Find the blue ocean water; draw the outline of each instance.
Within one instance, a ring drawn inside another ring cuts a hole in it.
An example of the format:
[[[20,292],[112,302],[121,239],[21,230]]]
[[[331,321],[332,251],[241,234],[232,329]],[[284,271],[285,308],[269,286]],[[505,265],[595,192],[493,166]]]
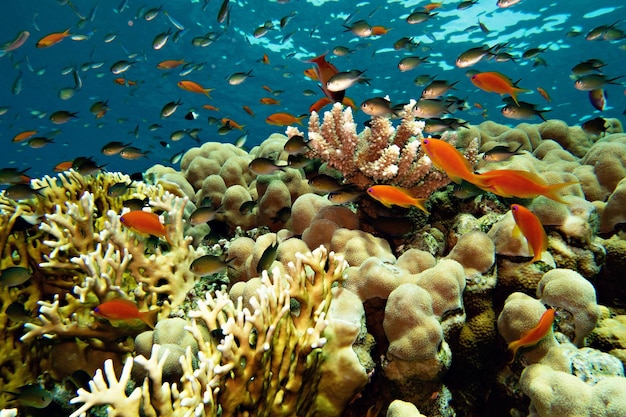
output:
[[[303,0],[277,1],[251,0],[229,1],[228,17],[220,24],[217,17],[224,0],[173,0],[158,2],[75,0],[21,0],[6,7],[0,18],[0,44],[8,43],[24,30],[31,34],[23,46],[0,57],[0,107],[9,108],[0,117],[0,167],[29,168],[29,176],[51,174],[56,164],[81,156],[92,157],[109,171],[138,172],[156,163],[174,166],[172,156],[206,141],[232,142],[248,131],[247,148],[259,143],[272,133],[285,131],[284,127],[267,124],[265,118],[274,112],[307,113],[310,105],[323,96],[316,82],[304,76],[304,71],[312,66],[304,61],[328,51],[327,58],[341,71],[362,69],[371,82],[350,87],[346,93],[358,105],[367,98],[387,95],[394,104],[419,98],[423,87],[413,84],[417,75],[427,74],[450,82],[459,81],[452,93],[467,102],[468,108],[452,115],[475,124],[488,120],[513,126],[522,121],[507,119],[501,113],[502,97],[477,89],[466,75],[466,70],[499,71],[532,92],[520,95],[520,99],[537,105],[539,109],[550,109],[544,117],[560,119],[573,126],[594,117],[622,117],[626,107],[625,77],[606,87],[607,108],[600,112],[590,105],[587,92],[575,89],[570,69],[581,61],[600,58],[606,65],[601,69],[608,79],[626,74],[626,39],[586,41],[585,35],[597,26],[614,24],[617,29],[626,30],[626,8],[621,0],[563,0],[557,1],[523,0],[509,8],[498,8],[495,0],[479,0],[463,11],[457,8],[461,1],[444,1],[426,22],[412,25],[404,21],[409,14],[426,6],[428,1],[347,1]],[[506,42],[506,51],[514,56],[513,62],[483,61],[470,68],[456,68],[455,57],[470,48]],[[134,161],[101,154],[102,146],[111,141],[125,142],[150,153]],[[390,29],[387,34],[360,38],[344,28],[360,20]],[[37,135],[55,139],[44,147],[33,149],[27,142],[12,143],[15,134],[36,129]],[[36,48],[36,43],[47,34],[67,30],[71,36],[47,48]],[[400,72],[396,64],[405,56],[428,57],[427,61],[411,71]],[[189,79],[213,90],[209,97],[180,89],[177,82]],[[209,124],[208,118],[228,118],[245,126],[220,135],[219,124]],[[57,110],[77,112],[75,119],[55,126],[48,117]],[[393,49],[394,41],[407,36],[420,43],[414,51]],[[166,71],[156,68],[159,61],[182,58],[188,66]],[[159,116],[165,103],[179,100],[183,103],[173,115],[164,119]],[[108,101],[109,111],[98,119],[89,110],[96,101]],[[170,137],[173,131],[200,129],[197,142],[188,135],[175,142]],[[125,73],[115,75],[109,68],[120,59],[135,62]],[[239,85],[230,85],[226,78],[233,73],[250,71],[252,76]],[[168,41],[160,50],[153,47],[155,36],[170,31]],[[535,59],[523,59],[521,54],[532,48],[545,49]],[[331,51],[337,46],[345,46],[353,52],[337,57]],[[281,100],[279,105],[260,105],[262,96]],[[193,39],[201,36],[211,40],[207,46],[194,46]],[[255,37],[254,31],[262,25],[273,26],[263,36]],[[535,91],[540,86],[553,98],[549,103]],[[146,20],[146,11],[162,7],[154,19]],[[370,117],[358,111],[355,117],[360,124]],[[74,96],[65,100],[58,96],[63,88]],[[195,120],[184,119],[189,110],[199,114]],[[127,85],[118,85],[113,80],[122,76]],[[202,105],[216,106],[220,111],[206,110]],[[188,75],[180,76],[181,70],[194,68]],[[253,111],[254,117],[243,110],[244,105]],[[290,17],[282,29],[280,19]],[[537,116],[527,122],[542,122]],[[261,62],[265,53],[270,63]],[[302,94],[311,89],[316,95]],[[159,124],[155,131],[147,127]]]

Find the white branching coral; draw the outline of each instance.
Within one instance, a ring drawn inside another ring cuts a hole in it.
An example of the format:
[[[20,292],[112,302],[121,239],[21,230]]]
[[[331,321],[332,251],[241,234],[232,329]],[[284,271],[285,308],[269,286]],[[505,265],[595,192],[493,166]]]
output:
[[[87,410],[96,405],[105,404],[109,404],[108,411],[108,417],[138,416],[141,399],[141,388],[135,388],[129,397],[126,394],[126,387],[129,381],[132,368],[133,359],[129,357],[125,363],[120,377],[118,381],[114,368],[112,360],[106,360],[104,364],[104,372],[106,376],[106,382],[101,369],[97,370],[93,380],[89,382],[90,392],[80,387],[77,392],[78,396],[70,400],[70,404],[83,403],[81,407],[69,416],[74,417],[85,416]]]
[[[150,358],[137,357],[134,362],[147,370],[147,376],[143,383],[141,408],[146,415],[171,416],[311,416],[316,415],[339,416],[352,396],[367,383],[367,375],[352,348],[360,328],[356,323],[329,317],[329,308],[335,299],[333,284],[341,281],[347,265],[342,257],[329,253],[322,247],[309,254],[297,254],[295,263],[290,263],[290,273],[282,276],[278,268],[270,275],[264,272],[252,297],[246,303],[241,296],[234,301],[223,291],[205,295],[206,299],[198,302],[198,309],[189,313],[193,320],[186,328],[198,342],[199,350],[195,359],[189,348],[180,359],[184,374],[178,385],[162,381],[164,359],[159,357],[159,347],[153,348]],[[99,382],[90,394],[82,391],[72,403],[83,402],[80,413],[97,404],[109,404],[117,408]],[[338,385],[332,377],[321,376],[340,373],[343,383]],[[139,415],[134,402],[125,415],[130,416]],[[357,302],[356,315],[363,319],[362,305]],[[335,356],[343,358],[342,367],[336,366]],[[326,387],[325,381],[334,381]]]
[[[389,118],[381,116],[373,117],[369,128],[365,128],[361,133],[357,134],[351,108],[343,109],[342,104],[336,103],[330,112],[325,112],[322,124],[318,113],[312,112],[309,122],[308,142],[311,149],[310,156],[322,158],[330,167],[337,169],[343,174],[345,182],[364,188],[376,183],[383,183],[396,185],[410,189],[418,196],[425,196],[449,182],[447,176],[433,167],[430,160],[421,149],[420,142],[424,125],[424,121],[417,121],[412,110],[416,102],[412,100],[402,111],[402,121],[396,129]]]

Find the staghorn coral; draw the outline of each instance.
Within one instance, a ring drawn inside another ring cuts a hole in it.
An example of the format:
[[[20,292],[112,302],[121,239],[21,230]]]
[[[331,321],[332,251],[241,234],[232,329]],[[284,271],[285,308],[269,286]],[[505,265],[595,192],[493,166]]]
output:
[[[387,183],[411,189],[422,195],[427,196],[435,190],[449,183],[448,176],[432,167],[431,161],[421,149],[419,140],[422,136],[423,122],[415,120],[412,109],[416,102],[412,100],[404,107],[402,123],[395,129],[388,118],[380,116],[374,117],[370,127],[357,134],[351,108],[342,109],[341,104],[336,103],[330,112],[325,112],[322,125],[319,116],[315,111],[310,115],[308,137],[311,150],[310,156],[322,158],[330,167],[337,169],[343,174],[345,181],[363,189],[375,183]],[[288,131],[289,135],[300,134],[294,129]]]
[[[179,385],[162,382],[163,367],[167,354],[159,356],[159,346],[154,344],[150,359],[140,356],[133,360],[145,368],[148,375],[141,388],[142,401],[137,401],[139,387],[129,396],[119,390],[120,383],[129,379],[133,361],[128,358],[119,382],[110,364],[105,366],[108,386],[99,372],[90,385],[91,392],[82,389],[71,403],[84,403],[71,417],[81,416],[94,405],[109,404],[110,415],[140,416],[140,408],[147,415],[169,416],[198,415],[293,416],[340,415],[350,399],[367,382],[367,376],[352,348],[361,327],[362,307],[353,309],[354,303],[342,303],[342,309],[329,310],[341,292],[330,291],[333,283],[341,281],[346,265],[344,259],[321,247],[310,253],[296,255],[296,262],[289,265],[290,273],[282,275],[276,268],[271,277],[265,271],[255,295],[245,304],[240,296],[235,302],[224,292],[207,293],[206,300],[198,302],[198,309],[189,313],[193,320],[187,329],[198,342],[197,369],[192,366],[193,355],[189,347],[180,361],[184,374]],[[213,334],[207,336],[205,328]]]

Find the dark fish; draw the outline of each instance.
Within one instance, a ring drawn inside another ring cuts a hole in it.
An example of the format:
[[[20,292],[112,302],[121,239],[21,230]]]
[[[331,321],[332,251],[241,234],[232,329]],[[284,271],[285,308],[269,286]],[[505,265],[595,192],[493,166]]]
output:
[[[15,184],[8,187],[4,190],[4,195],[9,198],[15,200],[21,200],[32,199],[41,194],[37,190],[33,189],[29,184]]]
[[[111,185],[107,191],[107,195],[110,197],[115,198],[120,197],[125,194],[131,188],[133,188],[132,183],[119,182],[112,185]]]
[[[600,88],[601,89],[597,89],[589,91],[589,99],[593,107],[602,112],[606,107],[607,101],[607,97],[606,93],[604,89]]]
[[[274,161],[270,159],[266,158],[256,158],[249,163],[249,170],[258,175],[265,174],[270,174],[275,172],[279,170],[283,170],[283,167],[276,165]]]
[[[210,275],[218,273],[224,270],[228,265],[228,261],[223,261],[220,257],[213,255],[204,255],[194,260],[190,265],[190,269],[194,274],[202,276]]]
[[[536,105],[527,102],[519,101],[516,103],[512,100],[504,100],[508,102],[501,110],[503,116],[511,119],[520,120],[529,119],[536,115],[544,121],[546,121],[545,117],[542,114],[550,110],[546,109],[542,110],[536,109]]]
[[[614,77],[609,79],[605,75],[601,74],[587,74],[589,75],[584,75],[577,79],[574,84],[575,88],[582,91],[588,91],[595,90],[601,88],[605,85],[610,84],[620,85],[620,83],[613,82],[616,80],[623,77],[623,76]]]
[[[256,200],[251,200],[245,202],[240,205],[239,212],[244,215],[251,213],[255,206],[257,205],[258,201]]]
[[[274,242],[274,243],[266,248],[260,258],[257,265],[256,272],[260,273],[264,270],[269,270],[272,264],[277,258],[277,250],[279,245],[278,242]]]
[[[325,193],[336,192],[342,189],[344,186],[340,184],[338,179],[324,174],[319,174],[308,181],[309,185],[317,192],[321,192]]]
[[[292,135],[284,145],[284,150],[290,155],[297,155],[305,153],[309,149],[306,141],[302,135]]]
[[[18,266],[13,266],[0,271],[0,286],[5,287],[11,287],[20,285],[26,282],[32,276],[32,272],[27,268]]]
[[[120,151],[126,147],[132,145],[129,143],[125,143],[117,141],[113,141],[104,145],[101,150],[101,153],[107,156],[110,156],[115,155],[120,153]]]
[[[7,308],[5,312],[7,316],[12,320],[18,322],[25,322],[30,321],[31,317],[31,313],[28,311],[26,309],[22,303],[16,301],[10,304]]]
[[[18,392],[14,392],[4,391],[14,396],[17,401],[23,406],[31,407],[41,409],[46,408],[51,403],[53,398],[51,393],[47,390],[36,384],[30,384],[20,387]]]
[[[484,152],[483,157],[484,160],[492,162],[501,162],[506,160],[515,155],[518,155],[522,145],[520,142],[515,150],[511,150],[510,146],[509,144],[503,145],[496,145],[487,151]]]
[[[30,182],[30,178],[24,174],[31,168],[27,168],[19,172],[16,168],[2,168],[0,171],[0,184],[4,184],[8,185],[15,184]]]
[[[361,110],[365,113],[371,116],[383,116],[394,113],[393,109],[390,101],[383,97],[376,97],[365,100],[361,104]]]
[[[145,207],[149,206],[149,198],[146,197],[145,199],[135,198],[130,199],[126,200],[123,202],[123,206],[130,209],[132,211],[137,210],[141,210]]]
[[[592,119],[582,123],[581,127],[587,134],[599,136],[603,134],[607,131],[608,127],[606,125],[606,120],[600,116],[596,118]]]
[[[291,215],[291,207],[284,207],[277,211],[275,216],[271,217],[270,220],[274,223],[286,223],[289,219]]]
[[[216,214],[219,210],[212,207],[203,206],[198,208],[191,214],[189,218],[190,224],[194,225],[198,225],[206,223],[214,219]]]

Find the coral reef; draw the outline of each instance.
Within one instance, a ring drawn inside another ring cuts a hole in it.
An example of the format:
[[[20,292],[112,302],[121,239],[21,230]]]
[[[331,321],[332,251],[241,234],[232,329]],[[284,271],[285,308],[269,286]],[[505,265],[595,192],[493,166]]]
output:
[[[139,416],[140,408],[149,415],[169,416],[178,415],[258,415],[287,416],[340,415],[348,402],[367,382],[367,374],[351,347],[360,335],[363,311],[359,304],[354,304],[345,291],[331,288],[334,283],[342,280],[345,263],[342,257],[320,248],[310,253],[296,256],[296,262],[291,264],[289,274],[282,274],[275,268],[271,277],[265,272],[253,296],[244,304],[241,297],[234,301],[225,293],[207,294],[205,301],[198,301],[198,309],[189,313],[193,320],[186,328],[197,342],[198,349],[197,358],[188,347],[180,362],[184,373],[179,385],[162,382],[163,368],[168,352],[159,358],[160,345],[154,345],[150,358],[142,356],[127,359],[119,380],[109,362],[105,365],[106,382],[99,372],[90,385],[90,391],[81,389],[71,402],[84,404],[71,415],[80,416],[96,404],[109,404],[109,415]],[[147,370],[147,377],[128,397],[122,388],[130,378],[132,368],[138,364]],[[197,367],[192,366],[192,358],[197,359]]]
[[[309,126],[309,156],[322,159],[321,171],[339,170],[343,184],[361,189],[378,182],[399,185],[429,199],[429,214],[399,207],[384,208],[366,196],[342,205],[312,192],[303,169],[280,165],[272,174],[256,175],[247,167],[255,157],[269,158],[277,165],[286,164],[285,142],[299,132],[295,127],[269,138],[248,153],[229,144],[207,143],[186,153],[179,171],[155,165],[145,176],[151,185],[112,173],[84,177],[72,171],[32,182],[39,196],[17,201],[0,196],[1,272],[10,267],[26,267],[32,275],[24,284],[0,287],[0,332],[4,337],[2,364],[15,378],[0,377],[2,391],[15,392],[30,382],[49,388],[82,369],[94,377],[72,402],[74,417],[105,405],[110,415],[383,415],[472,416],[512,414],[546,416],[563,409],[563,416],[598,408],[597,415],[614,415],[623,404],[625,341],[621,271],[626,266],[622,208],[626,143],[618,128],[600,138],[587,136],[582,129],[551,120],[537,125],[523,123],[513,128],[489,122],[445,134],[445,139],[463,148],[478,174],[504,168],[531,172],[550,184],[579,181],[560,193],[565,204],[540,196],[533,199],[504,198],[476,190],[447,188],[448,177],[420,152],[421,123],[414,118],[409,103],[398,122],[377,115],[370,126],[357,134],[351,111],[336,105],[322,117],[312,115]],[[541,222],[549,239],[540,261],[532,262],[525,237],[514,234],[511,202],[529,207]],[[104,320],[92,312],[98,305],[117,298],[133,301],[141,312],[159,312],[155,330],[140,321]],[[155,212],[166,231],[151,239],[119,221],[130,199],[140,201],[142,210]],[[526,335],[545,314],[545,304],[553,308],[556,320],[537,342],[522,347],[513,362],[505,345]],[[224,271],[200,277],[190,271],[191,262],[205,254],[221,256]],[[488,150],[498,145],[521,146],[519,154],[496,162],[477,158],[477,149]],[[212,220],[199,225],[191,215],[199,207],[210,208]],[[31,318],[14,319],[14,303],[22,304]],[[121,197],[106,192],[116,183],[128,187]],[[2,407],[21,406],[4,393]],[[72,360],[58,360],[69,352]]]

